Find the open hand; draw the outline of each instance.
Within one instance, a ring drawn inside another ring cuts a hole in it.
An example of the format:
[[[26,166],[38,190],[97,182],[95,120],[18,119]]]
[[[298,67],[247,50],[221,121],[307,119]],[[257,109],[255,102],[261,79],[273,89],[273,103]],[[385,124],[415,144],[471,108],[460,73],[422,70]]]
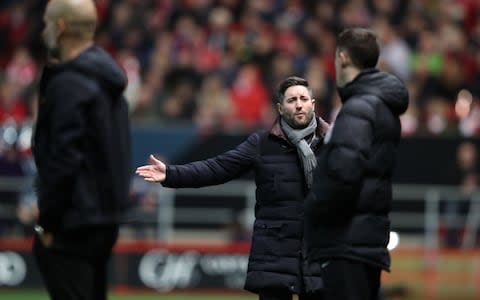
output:
[[[151,164],[138,167],[136,170],[136,174],[143,177],[146,181],[152,182],[156,182],[160,183],[164,181],[166,178],[166,165],[161,161],[157,159],[152,155],[149,156]]]

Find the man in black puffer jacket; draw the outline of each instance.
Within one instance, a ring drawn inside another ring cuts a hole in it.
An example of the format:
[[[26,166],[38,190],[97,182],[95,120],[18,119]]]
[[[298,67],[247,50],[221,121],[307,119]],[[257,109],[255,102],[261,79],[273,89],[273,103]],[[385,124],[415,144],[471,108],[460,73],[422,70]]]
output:
[[[127,104],[122,95],[127,82],[126,77],[121,68],[106,52],[92,44],[97,18],[95,4],[92,0],[50,0],[44,14],[45,27],[44,36],[49,52],[57,63],[44,67],[40,83],[38,115],[33,142],[33,152],[38,171],[36,182],[39,210],[39,216],[33,250],[40,271],[52,299],[107,299],[107,264],[118,235],[119,226],[123,220],[129,201],[129,187],[131,172],[130,135]]]
[[[390,270],[390,257],[386,248],[389,238],[389,213],[391,209],[392,193],[392,176],[401,129],[399,117],[408,107],[408,93],[403,83],[394,76],[374,69],[379,57],[379,45],[375,34],[367,29],[355,28],[346,30],[339,35],[335,60],[338,91],[343,105],[334,123],[324,139],[324,144],[314,175],[314,183],[310,193],[305,201],[306,221],[305,231],[308,251],[307,258],[310,274],[322,276],[324,287],[322,300],[341,299],[376,299],[380,283],[381,269]]]
[[[300,294],[300,299],[307,300],[305,290],[310,290],[314,294],[321,289],[321,279],[317,277],[310,277],[304,271],[304,242],[303,238],[304,200],[312,184],[313,172],[323,137],[329,126],[322,120],[314,117],[314,100],[306,80],[296,77],[290,77],[282,82],[279,89],[279,101],[276,105],[280,115],[271,130],[252,134],[247,140],[234,149],[213,158],[182,165],[167,165],[151,156],[151,165],[139,167],[136,172],[148,181],[160,183],[167,187],[199,187],[224,183],[238,177],[251,170],[255,171],[256,197],[255,221],[245,289],[259,294],[261,300],[291,300],[293,294]]]

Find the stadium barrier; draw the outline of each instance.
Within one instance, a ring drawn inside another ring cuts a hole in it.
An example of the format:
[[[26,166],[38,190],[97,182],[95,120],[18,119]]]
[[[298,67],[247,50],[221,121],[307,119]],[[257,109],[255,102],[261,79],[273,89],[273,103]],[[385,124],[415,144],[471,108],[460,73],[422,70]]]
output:
[[[110,282],[115,288],[152,289],[165,292],[174,289],[238,289],[242,287],[247,264],[249,242],[237,243],[226,242],[180,243],[176,241],[173,233],[186,226],[205,226],[204,230],[224,224],[234,217],[233,210],[243,209],[245,213],[245,229],[251,228],[255,199],[255,187],[252,181],[235,181],[224,185],[198,189],[167,189],[157,185],[149,185],[156,196],[157,205],[149,219],[138,213],[134,218],[147,222],[157,230],[156,241],[128,241],[121,239],[115,249],[115,254],[112,260]],[[402,286],[407,291],[427,299],[480,299],[480,254],[476,248],[478,227],[480,220],[480,198],[477,190],[469,200],[462,200],[458,187],[438,185],[396,185],[393,190],[392,229],[400,234],[400,245],[392,251],[392,272],[383,274],[384,286]],[[30,252],[31,240],[4,238],[0,240],[0,286],[22,287],[34,287],[42,285]],[[446,221],[442,206],[447,201],[466,201],[470,205],[467,213],[459,216],[457,222],[463,224],[461,249],[443,250],[442,238]],[[18,189],[29,186],[19,179],[14,182],[0,179],[0,189]],[[7,213],[2,206],[0,218],[15,218],[13,213]],[[417,244],[405,243],[409,236],[416,236]],[[203,199],[208,199],[209,204],[203,208],[189,205],[193,203],[203,206]],[[215,218],[207,212],[214,210]]]
[[[161,293],[183,290],[241,290],[244,282],[248,258],[249,243],[202,244],[182,243],[167,244],[148,241],[120,241],[114,249],[114,254],[110,264],[109,281],[111,289],[123,292],[145,290],[157,291]],[[382,274],[382,286],[385,291],[396,291],[411,299],[480,299],[480,250],[465,250],[461,249],[451,250],[440,249],[426,259],[425,248],[400,248],[392,250],[392,272]],[[0,288],[38,288],[43,286],[32,256],[30,239],[0,239]]]

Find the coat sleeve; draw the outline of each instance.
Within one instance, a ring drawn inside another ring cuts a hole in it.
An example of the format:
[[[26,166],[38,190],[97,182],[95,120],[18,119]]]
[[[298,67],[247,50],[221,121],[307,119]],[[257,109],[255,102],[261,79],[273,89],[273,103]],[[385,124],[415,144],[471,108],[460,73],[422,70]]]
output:
[[[38,223],[48,231],[55,232],[59,225],[63,214],[66,208],[70,203],[76,173],[84,158],[83,145],[85,141],[86,127],[86,105],[93,93],[93,89],[82,76],[67,72],[53,79],[46,91],[46,98],[49,104],[50,117],[47,130],[49,139],[49,147],[48,156],[39,159],[43,160],[40,180],[38,190],[40,216]]]
[[[259,140],[259,135],[256,132],[248,137],[245,141],[232,150],[226,152],[215,157],[182,165],[171,165],[167,166],[166,175],[166,179],[163,183],[163,186],[175,188],[190,187],[200,187],[221,184],[237,178],[251,169],[257,156],[257,151]]]
[[[319,159],[319,163],[314,173],[314,183],[311,191],[306,200],[306,210],[313,214],[313,219],[320,220],[333,215],[337,217],[342,214],[346,216],[356,208],[356,200],[360,185],[364,177],[373,138],[373,129],[375,113],[373,105],[352,98],[344,105],[333,126],[330,138],[325,146],[325,151]]]

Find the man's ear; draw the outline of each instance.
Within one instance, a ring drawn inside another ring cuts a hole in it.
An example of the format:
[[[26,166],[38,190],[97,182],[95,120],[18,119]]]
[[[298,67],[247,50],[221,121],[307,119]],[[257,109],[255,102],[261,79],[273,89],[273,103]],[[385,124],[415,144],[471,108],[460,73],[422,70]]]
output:
[[[59,18],[56,23],[57,27],[57,32],[58,36],[59,36],[65,32],[66,30],[66,23],[64,19],[63,18]]]
[[[281,103],[277,103],[276,106],[277,106],[277,110],[280,115],[283,115],[283,105],[282,107]]]
[[[312,104],[315,104],[315,99],[312,98]],[[315,111],[315,105],[313,105],[313,111]]]
[[[351,63],[349,55],[344,51],[340,51],[339,54],[340,61],[342,69],[350,65]]]

